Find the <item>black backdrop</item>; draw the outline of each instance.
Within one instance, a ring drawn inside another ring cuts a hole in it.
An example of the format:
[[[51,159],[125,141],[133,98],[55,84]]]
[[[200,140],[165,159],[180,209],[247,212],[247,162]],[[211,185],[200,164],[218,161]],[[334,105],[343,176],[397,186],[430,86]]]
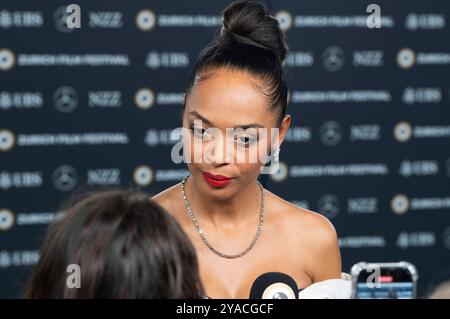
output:
[[[432,283],[447,276],[450,268],[450,32],[449,27],[450,3],[446,0],[376,1],[381,9],[381,28],[368,28],[366,24],[368,1],[301,0],[295,1],[274,0],[264,2],[283,24],[291,51],[286,61],[290,93],[288,111],[293,117],[293,124],[280,153],[281,167],[275,176],[261,176],[264,186],[288,200],[325,215],[332,221],[338,231],[345,272],[357,261],[410,261],[417,266],[419,273],[419,295],[423,296]],[[171,130],[179,127],[184,90],[188,75],[200,49],[206,45],[221,22],[219,13],[230,1],[77,1],[81,9],[81,29],[66,29],[61,8],[69,4],[62,1],[36,1],[2,0],[0,4],[0,297],[18,297],[26,279],[39,256],[39,247],[46,227],[56,215],[59,204],[78,189],[107,186],[138,186],[153,194],[174,184],[187,174],[186,166],[174,164],[169,156],[173,142],[169,137]]]

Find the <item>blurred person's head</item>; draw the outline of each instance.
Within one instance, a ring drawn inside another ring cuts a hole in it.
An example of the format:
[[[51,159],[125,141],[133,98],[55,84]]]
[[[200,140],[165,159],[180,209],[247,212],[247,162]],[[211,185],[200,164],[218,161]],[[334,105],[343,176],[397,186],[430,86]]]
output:
[[[423,298],[428,299],[450,299],[450,267],[440,271],[435,274],[429,282],[428,282],[423,294]]]
[[[203,288],[200,281],[197,257],[194,249],[186,234],[173,218],[145,194],[140,192],[113,190],[89,195],[66,210],[63,217],[50,226],[41,251],[41,256],[32,274],[25,293],[25,298],[203,298]],[[69,288],[67,267],[72,264],[78,265],[81,272],[79,288]]]
[[[438,285],[431,294],[429,294],[427,298],[430,299],[450,299],[450,281],[446,281]]]

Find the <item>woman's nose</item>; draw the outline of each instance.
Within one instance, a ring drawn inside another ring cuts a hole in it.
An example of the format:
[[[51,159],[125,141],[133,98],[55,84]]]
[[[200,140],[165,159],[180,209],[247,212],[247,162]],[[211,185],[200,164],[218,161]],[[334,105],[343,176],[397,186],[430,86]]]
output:
[[[213,165],[220,165],[232,163],[234,150],[233,145],[230,141],[227,141],[222,135],[221,137],[217,137],[209,144],[209,148],[206,152],[206,155],[209,160],[208,162]]]

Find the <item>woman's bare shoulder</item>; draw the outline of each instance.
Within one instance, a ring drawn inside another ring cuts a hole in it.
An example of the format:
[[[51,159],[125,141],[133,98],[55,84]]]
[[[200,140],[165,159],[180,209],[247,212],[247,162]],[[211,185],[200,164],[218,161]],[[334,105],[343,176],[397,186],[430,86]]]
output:
[[[333,278],[339,278],[341,270],[341,262],[336,231],[332,223],[323,215],[308,209],[293,204],[270,192],[268,192],[271,202],[270,207],[270,211],[273,215],[274,224],[279,226],[277,233],[281,233],[284,241],[292,244],[285,246],[290,256],[295,256],[301,260],[305,270],[309,275],[313,282]]]
[[[174,214],[177,210],[177,204],[178,200],[177,196],[181,196],[178,190],[179,184],[174,184],[176,185],[171,186],[152,196],[151,199],[160,205],[170,213]]]
[[[329,220],[321,214],[305,208],[296,205],[269,191],[266,191],[269,195],[272,202],[271,206],[274,217],[285,222],[289,228],[295,228],[301,227],[305,231],[312,230],[316,235],[318,231],[325,233],[330,232],[333,234],[335,231],[333,226]]]

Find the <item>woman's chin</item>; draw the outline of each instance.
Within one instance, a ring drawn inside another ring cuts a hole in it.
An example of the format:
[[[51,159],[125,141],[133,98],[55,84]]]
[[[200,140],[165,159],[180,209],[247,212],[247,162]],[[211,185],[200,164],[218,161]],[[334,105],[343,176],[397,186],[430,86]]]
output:
[[[206,197],[212,200],[217,201],[224,201],[229,199],[233,196],[234,192],[234,189],[233,185],[229,184],[225,186],[221,186],[211,185],[206,182],[203,180],[200,181],[201,184],[199,188],[200,192]]]

